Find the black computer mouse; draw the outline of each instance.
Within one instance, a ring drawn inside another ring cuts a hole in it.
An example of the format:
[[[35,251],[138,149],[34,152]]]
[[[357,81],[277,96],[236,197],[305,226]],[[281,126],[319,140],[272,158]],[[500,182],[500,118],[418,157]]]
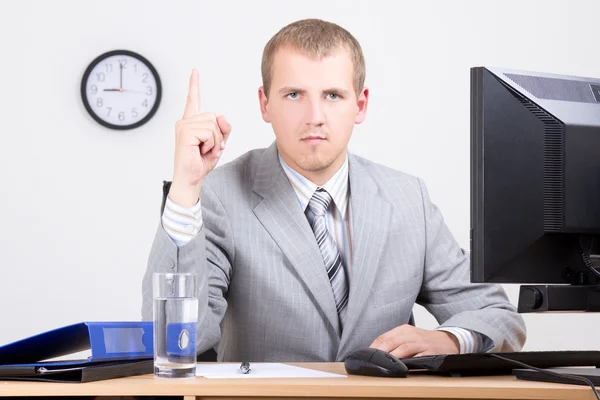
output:
[[[366,348],[357,350],[348,355],[344,362],[346,371],[349,374],[373,376],[378,377],[406,377],[408,374],[408,368],[402,361],[390,354],[381,350],[372,348]]]

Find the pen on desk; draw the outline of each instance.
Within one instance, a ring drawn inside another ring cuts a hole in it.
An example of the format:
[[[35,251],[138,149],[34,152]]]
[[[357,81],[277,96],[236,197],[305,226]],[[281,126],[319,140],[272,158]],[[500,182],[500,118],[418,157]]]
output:
[[[240,367],[240,371],[244,374],[248,374],[250,371],[250,363],[248,362],[242,362],[241,366]]]

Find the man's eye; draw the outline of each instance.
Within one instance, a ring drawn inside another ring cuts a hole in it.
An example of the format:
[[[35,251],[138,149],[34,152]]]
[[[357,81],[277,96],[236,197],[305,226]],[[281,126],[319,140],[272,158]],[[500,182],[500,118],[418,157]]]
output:
[[[288,96],[293,99],[297,98],[298,96],[298,92],[291,92],[293,93],[289,93]]]
[[[328,95],[331,100],[336,100],[338,97],[339,96],[335,93],[329,93]]]

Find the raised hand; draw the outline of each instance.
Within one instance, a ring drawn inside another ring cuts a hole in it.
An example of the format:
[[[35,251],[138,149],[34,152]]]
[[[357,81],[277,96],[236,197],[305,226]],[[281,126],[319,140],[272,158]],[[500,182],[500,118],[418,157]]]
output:
[[[198,71],[194,69],[190,79],[188,96],[182,119],[176,123],[175,132],[176,137],[173,180],[169,194],[169,198],[174,202],[185,207],[191,207],[198,202],[201,186],[204,179],[216,166],[220,158],[232,128],[223,116],[218,116],[212,112],[200,113],[200,95]]]

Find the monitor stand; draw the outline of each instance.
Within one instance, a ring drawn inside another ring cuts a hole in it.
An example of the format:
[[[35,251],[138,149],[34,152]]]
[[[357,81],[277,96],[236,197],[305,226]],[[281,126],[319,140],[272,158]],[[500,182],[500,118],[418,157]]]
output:
[[[520,286],[518,305],[518,312],[522,313],[552,311],[577,311],[600,312],[600,285],[570,285],[524,285]]]
[[[518,379],[527,380],[548,382],[557,383],[575,384],[586,385],[586,382],[577,381],[566,378],[543,373],[529,369],[514,369],[513,373]],[[596,386],[600,386],[600,368],[587,368],[571,367],[569,368],[547,368],[542,370],[565,374],[573,375],[588,378]]]

